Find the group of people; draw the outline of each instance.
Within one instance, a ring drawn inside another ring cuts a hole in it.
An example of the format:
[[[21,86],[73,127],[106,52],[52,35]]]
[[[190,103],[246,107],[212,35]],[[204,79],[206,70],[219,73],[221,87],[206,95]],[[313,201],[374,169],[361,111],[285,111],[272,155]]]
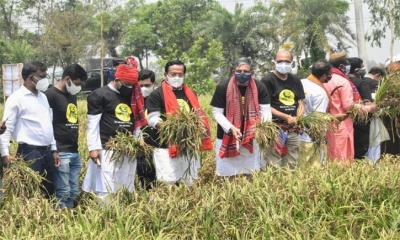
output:
[[[230,78],[218,84],[211,101],[212,115],[217,123],[217,138],[215,142],[216,160],[216,175],[226,177],[250,174],[270,166],[295,168],[299,165],[321,165],[328,159],[349,163],[368,154],[368,126],[357,126],[348,115],[348,110],[355,105],[367,112],[375,111],[373,93],[385,71],[379,68],[372,68],[366,77],[362,59],[347,57],[345,53],[331,54],[329,62],[321,59],[312,65],[310,76],[301,80],[291,73],[293,57],[289,51],[279,51],[274,58],[275,68],[259,81],[255,79],[252,62],[246,58],[239,59],[234,66]],[[91,92],[87,98],[87,119],[86,134],[90,160],[82,187],[83,191],[95,193],[100,199],[107,201],[109,194],[123,188],[134,192],[136,175],[144,188],[150,189],[155,181],[171,184],[182,183],[189,186],[197,179],[201,161],[198,156],[189,160],[179,155],[179,146],[161,143],[159,137],[160,124],[180,109],[192,110],[199,116],[206,131],[201,141],[201,149],[206,151],[213,149],[207,117],[200,105],[196,95],[185,82],[186,65],[178,60],[169,61],[165,66],[163,80],[156,89],[154,72],[147,70],[139,70],[135,58],[129,57],[126,62],[116,67],[115,79],[104,86]],[[87,78],[87,72],[78,64],[67,66],[62,75],[51,88],[46,77],[46,66],[38,62],[25,63],[22,70],[23,85],[8,98],[5,105],[0,141],[1,146],[2,166],[10,164],[10,139],[14,139],[18,145],[17,153],[23,160],[31,162],[31,167],[46,178],[43,184],[43,192],[48,196],[55,194],[60,208],[73,208],[80,191],[79,180],[82,164],[78,149],[79,118],[76,94],[80,91]],[[298,117],[315,111],[331,113],[341,122],[327,134],[327,152],[322,151],[316,156],[313,142],[306,132],[300,132],[296,124]],[[111,159],[112,151],[106,148],[106,143],[120,131],[132,132],[134,137],[143,138],[146,143],[153,146],[153,158],[150,164],[143,158],[134,159],[130,156],[125,156],[117,163]],[[262,153],[255,139],[257,123],[273,120],[279,127],[279,141],[268,151]]]

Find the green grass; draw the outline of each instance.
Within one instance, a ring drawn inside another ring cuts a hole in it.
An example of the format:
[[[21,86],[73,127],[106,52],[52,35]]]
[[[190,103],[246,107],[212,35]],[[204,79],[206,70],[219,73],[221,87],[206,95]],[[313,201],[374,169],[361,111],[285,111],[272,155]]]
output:
[[[323,169],[311,169],[294,171],[270,169],[253,175],[252,179],[238,178],[229,181],[215,177],[214,152],[204,155],[200,182],[191,188],[161,186],[149,192],[139,190],[133,194],[119,192],[109,206],[99,205],[90,194],[82,194],[78,208],[73,210],[55,210],[49,201],[41,199],[39,195],[32,199],[9,197],[0,211],[0,239],[269,239],[400,239],[400,166],[397,158],[386,156],[376,168],[364,163],[357,163],[347,167],[332,164]],[[85,164],[87,157],[84,134],[85,128],[81,127],[80,149]],[[85,123],[85,102],[79,101],[81,123]],[[201,97],[202,106],[208,106],[210,98]],[[212,122],[214,137],[216,123]],[[206,112],[210,114],[210,108],[206,107]]]

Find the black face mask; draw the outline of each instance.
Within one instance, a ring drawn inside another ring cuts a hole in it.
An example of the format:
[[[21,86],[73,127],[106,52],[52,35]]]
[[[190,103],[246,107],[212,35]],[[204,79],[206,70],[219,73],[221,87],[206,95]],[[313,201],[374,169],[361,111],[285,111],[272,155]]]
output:
[[[243,86],[248,86],[249,82],[251,78],[251,74],[241,73],[235,73],[235,77],[238,83],[238,85]]]
[[[121,96],[125,98],[130,99],[132,94],[133,88],[129,88],[123,85],[117,90],[119,91]]]

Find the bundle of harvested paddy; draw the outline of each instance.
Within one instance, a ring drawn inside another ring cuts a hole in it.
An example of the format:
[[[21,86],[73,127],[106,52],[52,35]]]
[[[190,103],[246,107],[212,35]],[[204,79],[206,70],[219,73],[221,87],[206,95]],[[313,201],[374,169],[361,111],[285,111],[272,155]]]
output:
[[[375,102],[379,110],[376,114],[376,116],[381,117],[388,117],[392,120],[400,116],[400,72],[389,75],[381,81],[379,86],[376,92],[375,98]]]
[[[368,122],[369,118],[369,113],[363,109],[361,104],[354,104],[347,112],[347,113],[351,119],[352,118],[355,123],[364,124],[365,124]]]
[[[128,132],[118,132],[116,136],[110,139],[106,144],[106,150],[112,151],[111,160],[118,162],[122,164],[125,156],[129,156],[129,159],[135,160],[139,157],[143,156],[147,161],[151,161],[153,150],[151,146],[145,143],[143,139],[133,136],[133,134]]]
[[[30,163],[27,162],[22,159],[17,158],[16,160],[10,163],[9,167],[4,169],[4,180],[5,198],[8,199],[14,196],[24,198],[31,198],[41,193],[41,185],[44,179],[39,173],[35,171],[30,167]]]
[[[258,124],[257,123],[256,130],[255,139],[258,144],[261,151],[264,152],[268,149],[274,145],[278,137],[279,131],[279,127],[276,123],[268,121],[264,122],[262,122]]]
[[[162,144],[176,145],[178,148],[178,152],[179,156],[186,158],[188,161],[194,157],[199,155],[201,147],[202,138],[206,135],[207,131],[203,124],[203,123],[199,116],[192,110],[188,111],[189,110],[182,109],[173,114],[166,116],[166,120],[161,123],[160,130],[160,140]]]
[[[330,114],[321,112],[313,112],[309,114],[308,115],[299,117],[297,121],[297,125],[304,131],[309,135],[313,142],[317,144],[318,145],[320,145],[325,142],[326,136],[328,130],[332,129],[332,123],[336,123],[338,122],[336,118]]]

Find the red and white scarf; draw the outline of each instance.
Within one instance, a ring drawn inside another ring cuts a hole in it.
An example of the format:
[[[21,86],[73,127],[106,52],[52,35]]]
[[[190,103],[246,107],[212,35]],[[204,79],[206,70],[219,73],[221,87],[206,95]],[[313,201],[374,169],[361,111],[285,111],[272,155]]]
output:
[[[242,123],[243,121],[242,138],[240,144],[250,152],[253,153],[253,140],[255,136],[256,125],[260,121],[260,117],[258,97],[258,91],[255,80],[251,78],[245,94],[244,104],[241,105],[241,100],[242,96],[237,84],[236,78],[233,75],[228,83],[226,99],[226,117],[236,128],[241,129]],[[225,133],[222,140],[222,144],[219,153],[220,158],[228,158],[240,155],[238,142],[235,138],[232,133],[227,134]]]
[[[203,110],[200,106],[198,99],[194,92],[184,83],[182,87],[184,93],[188,100],[195,113],[199,116],[202,121],[203,125],[206,129],[206,135],[202,139],[202,143],[201,150],[205,151],[212,150],[211,133],[207,116]],[[175,113],[179,109],[179,105],[176,97],[171,86],[164,80],[162,83],[162,89],[163,93],[165,110],[167,115],[171,115]],[[173,158],[178,156],[179,152],[178,146],[170,144],[168,148],[169,150],[169,157]]]

